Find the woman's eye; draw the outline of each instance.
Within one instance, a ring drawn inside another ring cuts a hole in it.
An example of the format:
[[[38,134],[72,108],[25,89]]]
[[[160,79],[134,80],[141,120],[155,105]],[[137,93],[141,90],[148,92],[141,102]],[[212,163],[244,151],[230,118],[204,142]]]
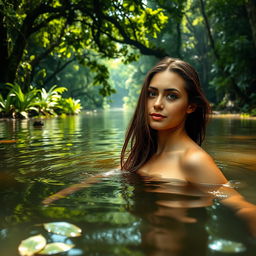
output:
[[[156,92],[152,91],[149,91],[148,94],[149,97],[155,97],[157,95]]]
[[[175,94],[169,94],[166,96],[168,100],[174,100],[178,98],[179,97]]]

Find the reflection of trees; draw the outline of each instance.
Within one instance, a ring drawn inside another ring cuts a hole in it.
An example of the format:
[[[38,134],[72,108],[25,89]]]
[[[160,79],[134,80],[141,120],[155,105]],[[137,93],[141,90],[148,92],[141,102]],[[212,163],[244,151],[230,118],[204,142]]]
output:
[[[37,182],[21,186],[19,192],[15,188],[5,197],[5,201],[0,200],[7,205],[4,215],[10,215],[1,223],[1,227],[14,227],[27,223],[27,231],[41,228],[31,225],[53,221],[67,221],[78,225],[83,231],[82,236],[75,241],[76,247],[80,249],[85,253],[97,253],[102,256],[108,253],[112,255],[120,255],[120,251],[126,255],[135,255],[131,253],[142,255],[173,255],[178,256],[197,255],[219,255],[227,249],[227,242],[230,246],[228,250],[241,250],[246,247],[247,256],[251,256],[255,246],[250,240],[243,223],[235,217],[231,210],[222,207],[217,203],[207,208],[208,218],[203,207],[194,208],[194,201],[198,202],[203,194],[199,191],[179,185],[176,180],[172,185],[166,183],[153,181],[144,183],[133,175],[129,175],[122,179],[118,176],[103,178],[101,182],[79,191],[66,198],[61,199],[46,207],[41,205],[41,201],[52,193],[55,188]],[[10,235],[5,239],[16,239]],[[182,202],[182,207],[178,206],[177,202]],[[12,207],[9,201],[13,202]],[[216,245],[220,246],[215,250]]]
[[[78,116],[73,116],[62,119],[54,119],[44,120],[44,127],[39,129],[33,127],[31,121],[26,120],[19,122],[4,122],[1,126],[1,137],[6,138],[13,138],[18,140],[17,144],[5,145],[0,145],[1,155],[0,167],[1,171],[0,178],[4,195],[3,200],[4,209],[8,215],[23,216],[24,220],[30,217],[31,210],[29,204],[26,200],[32,196],[31,191],[34,190],[34,198],[39,193],[43,197],[49,196],[54,190],[58,191],[61,186],[79,181],[85,178],[92,173],[98,172],[103,168],[107,169],[118,166],[118,158],[121,145],[121,137],[123,137],[123,132],[120,126],[120,120],[125,119],[122,112],[114,113],[109,112],[107,113],[93,113],[92,115]],[[117,115],[116,119],[111,117],[113,115]],[[40,184],[45,184],[45,186],[40,188]],[[40,205],[40,200],[34,203]]]
[[[102,112],[100,113],[93,113],[82,116],[71,116],[64,119],[54,119],[44,120],[45,126],[39,129],[33,127],[31,121],[4,123],[5,131],[3,135],[4,138],[15,138],[19,141],[14,145],[6,145],[4,150],[2,150],[2,159],[0,166],[4,169],[8,166],[9,172],[13,172],[17,180],[24,182],[29,177],[35,180],[40,179],[41,182],[55,184],[62,183],[56,175],[62,176],[65,174],[71,174],[77,171],[80,173],[85,171],[84,168],[88,171],[114,167],[118,165],[119,161],[118,159],[123,137],[125,123],[120,127],[120,121],[124,119],[125,113],[119,112],[115,113],[109,112]]]
[[[23,237],[17,238],[11,230],[20,229],[25,226],[27,234],[35,229],[34,224],[51,221],[66,220],[77,224],[83,228],[84,232],[78,243],[78,247],[89,253],[100,251],[104,256],[104,250],[112,255],[133,255],[134,250],[139,255],[162,252],[160,247],[170,251],[175,249],[171,245],[171,241],[180,242],[183,247],[176,248],[176,254],[189,251],[192,245],[202,250],[208,250],[210,255],[219,255],[207,248],[207,235],[209,239],[208,245],[212,247],[219,243],[225,244],[229,241],[237,242],[231,246],[240,246],[241,242],[247,249],[245,256],[255,256],[251,252],[254,245],[249,243],[243,229],[243,224],[239,224],[231,212],[221,209],[207,208],[209,216],[206,224],[205,214],[204,210],[191,209],[187,210],[173,209],[174,198],[156,184],[148,184],[147,188],[153,191],[145,191],[141,183],[122,181],[117,177],[103,179],[101,183],[89,188],[82,190],[47,207],[41,206],[41,201],[50,195],[72,184],[80,182],[101,169],[110,168],[118,154],[118,149],[121,145],[124,127],[128,123],[126,114],[108,111],[101,113],[64,119],[53,119],[44,121],[45,125],[42,129],[33,128],[30,121],[14,122],[9,125],[2,123],[0,133],[3,138],[14,138],[19,140],[16,144],[8,145],[0,145],[1,154],[0,169],[0,190],[1,220],[0,241],[10,240],[13,244],[19,242]],[[253,142],[253,138],[250,143],[245,137],[238,137],[246,130],[250,131],[254,126],[253,122],[232,121],[228,123],[224,120],[214,123],[209,134],[210,150],[214,152],[219,151],[218,144],[222,150],[229,141],[233,141],[232,148],[239,145],[240,141],[245,140],[248,146]],[[242,168],[238,170],[228,163],[232,177],[246,179],[250,182],[248,186],[252,188],[251,197],[255,199],[253,174]],[[192,223],[184,223],[179,221],[184,217],[199,218],[202,222]],[[173,191],[169,186],[167,190],[175,192],[177,201],[181,201],[177,190]],[[169,243],[161,244],[164,240],[168,241],[169,237],[173,238]],[[223,143],[217,139],[214,133],[220,134],[219,138]],[[236,128],[235,134],[231,125]],[[204,232],[206,226],[208,235]],[[251,189],[245,188],[247,192]],[[192,254],[188,252],[186,256]],[[165,203],[161,205],[160,201]]]

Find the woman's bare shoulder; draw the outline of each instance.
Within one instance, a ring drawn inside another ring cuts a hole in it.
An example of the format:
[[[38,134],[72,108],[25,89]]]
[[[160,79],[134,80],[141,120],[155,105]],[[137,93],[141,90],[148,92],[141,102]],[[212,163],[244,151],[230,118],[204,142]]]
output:
[[[194,183],[198,183],[219,184],[223,184],[227,182],[227,180],[221,171],[216,164],[212,157],[205,151],[202,148],[198,147],[191,147],[185,152],[182,158],[182,164],[187,180]]]

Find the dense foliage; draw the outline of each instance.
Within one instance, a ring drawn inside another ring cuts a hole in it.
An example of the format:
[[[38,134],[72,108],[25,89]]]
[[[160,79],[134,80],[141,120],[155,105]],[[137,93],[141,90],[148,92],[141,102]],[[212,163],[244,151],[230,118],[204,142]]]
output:
[[[255,73],[256,55],[256,4],[254,0],[174,0],[170,1],[158,0],[145,1],[141,0],[104,1],[100,0],[43,1],[11,0],[6,1],[0,0],[0,91],[8,106],[8,83],[19,83],[23,92],[28,92],[31,84],[35,87],[49,89],[52,84],[61,84],[68,88],[67,96],[79,98],[84,107],[90,109],[103,107],[107,102],[105,98],[116,92],[120,92],[117,97],[111,97],[113,101],[122,98],[125,105],[133,106],[141,83],[146,72],[158,59],[167,55],[184,59],[190,62],[198,70],[207,96],[217,109],[244,112],[256,113],[256,77]],[[119,58],[123,64],[118,66],[110,60]],[[132,67],[124,66],[132,62]]]
[[[81,106],[79,101],[72,98],[64,98],[60,95],[68,88],[62,87],[52,86],[48,92],[43,87],[41,90],[35,88],[31,86],[26,92],[22,91],[21,87],[17,84],[12,84],[8,83],[9,91],[5,99],[0,93],[0,117],[26,118],[30,116],[54,116],[62,114],[77,114],[81,111]]]
[[[94,80],[95,84],[101,83],[100,93],[105,96],[110,94],[112,91],[108,82],[108,73],[105,66],[100,63],[98,59],[105,58],[114,58],[123,57],[126,62],[137,59],[138,54],[130,51],[128,45],[134,48],[138,48],[143,54],[151,54],[161,57],[165,55],[163,51],[154,46],[148,39],[148,35],[156,37],[167,19],[160,9],[154,10],[148,7],[141,1],[128,0],[124,1],[96,0],[85,1],[81,0],[77,1],[60,1],[56,0],[47,2],[40,0],[29,1],[25,0],[17,1],[11,0],[0,3],[1,10],[0,15],[0,28],[1,32],[0,45],[1,49],[0,82],[4,83],[9,82],[20,82],[26,90],[35,77],[39,78],[45,82],[60,71],[70,63],[76,60],[80,64],[89,67],[91,71],[96,73]],[[43,62],[47,59],[52,61],[52,66],[51,70],[46,69]]]
[[[233,1],[225,0],[211,1],[203,0],[171,1],[154,0],[149,2],[155,8],[162,8],[165,14],[169,17],[166,26],[154,40],[154,44],[161,45],[170,56],[181,58],[191,63],[199,72],[204,91],[206,92],[208,98],[217,110],[245,112],[249,112],[254,115],[256,114],[256,75],[255,71],[256,59],[256,42],[255,38],[256,22],[256,6],[255,2],[238,0]],[[135,83],[142,80],[148,70],[157,60],[151,57],[143,56],[138,62],[134,63],[134,73],[132,77],[128,76],[129,80],[125,86],[129,89],[129,93],[135,95],[139,87],[133,88]]]

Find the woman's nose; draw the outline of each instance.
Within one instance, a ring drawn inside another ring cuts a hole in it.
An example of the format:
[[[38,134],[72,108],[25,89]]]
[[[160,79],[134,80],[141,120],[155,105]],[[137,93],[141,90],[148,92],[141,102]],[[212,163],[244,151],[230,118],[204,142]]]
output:
[[[156,99],[154,103],[154,109],[163,109],[164,106],[163,105],[162,97],[159,95]]]

